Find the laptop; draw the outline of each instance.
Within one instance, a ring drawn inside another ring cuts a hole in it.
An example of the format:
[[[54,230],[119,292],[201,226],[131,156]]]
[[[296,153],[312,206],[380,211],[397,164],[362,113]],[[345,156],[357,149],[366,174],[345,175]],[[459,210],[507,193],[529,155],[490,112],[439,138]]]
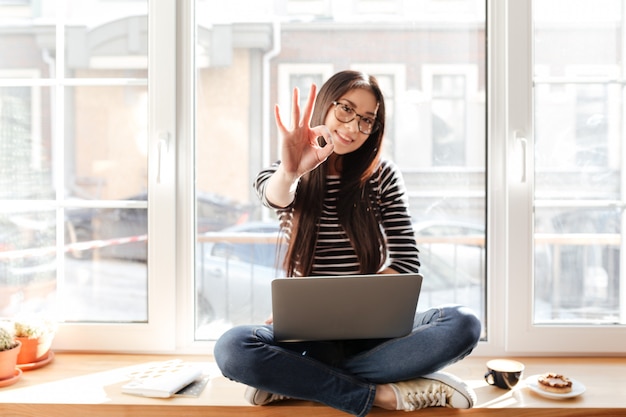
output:
[[[421,274],[379,274],[375,275],[360,275],[294,278],[280,278],[272,280],[272,302],[274,337],[279,342],[394,338],[406,335],[412,330],[413,322],[423,278]]]

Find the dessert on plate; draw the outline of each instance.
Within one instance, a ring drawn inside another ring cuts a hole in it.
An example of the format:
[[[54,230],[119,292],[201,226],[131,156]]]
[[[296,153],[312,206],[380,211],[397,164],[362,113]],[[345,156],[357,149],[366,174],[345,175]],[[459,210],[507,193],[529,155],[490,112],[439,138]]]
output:
[[[543,374],[538,377],[537,382],[538,387],[543,390],[550,392],[559,394],[563,394],[568,393],[572,391],[572,381],[568,378],[561,374],[556,373],[552,372],[548,372]]]

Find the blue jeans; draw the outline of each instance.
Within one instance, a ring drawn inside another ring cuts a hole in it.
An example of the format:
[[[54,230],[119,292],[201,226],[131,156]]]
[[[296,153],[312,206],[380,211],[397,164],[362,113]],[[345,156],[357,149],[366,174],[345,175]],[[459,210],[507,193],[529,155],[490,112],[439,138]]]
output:
[[[272,326],[262,325],[243,325],[228,330],[216,343],[214,354],[218,367],[227,378],[262,390],[292,398],[319,402],[357,416],[366,416],[372,408],[377,385],[411,379],[439,370],[469,354],[478,343],[481,327],[480,321],[469,309],[458,306],[443,306],[416,314],[413,331],[409,335],[395,339],[318,342],[301,342],[279,343],[274,340]]]

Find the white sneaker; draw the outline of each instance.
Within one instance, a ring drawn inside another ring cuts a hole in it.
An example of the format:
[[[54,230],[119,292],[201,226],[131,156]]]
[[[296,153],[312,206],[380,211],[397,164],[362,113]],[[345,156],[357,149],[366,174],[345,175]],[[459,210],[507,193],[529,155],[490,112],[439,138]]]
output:
[[[454,375],[442,372],[437,372],[412,380],[400,382],[391,384],[396,394],[398,410],[412,411],[428,407],[472,408],[476,400],[476,395],[472,389],[465,383]]]
[[[289,398],[285,396],[271,393],[267,391],[262,390],[252,387],[247,387],[244,396],[249,403],[253,405],[264,405],[268,404],[272,402],[284,400]]]

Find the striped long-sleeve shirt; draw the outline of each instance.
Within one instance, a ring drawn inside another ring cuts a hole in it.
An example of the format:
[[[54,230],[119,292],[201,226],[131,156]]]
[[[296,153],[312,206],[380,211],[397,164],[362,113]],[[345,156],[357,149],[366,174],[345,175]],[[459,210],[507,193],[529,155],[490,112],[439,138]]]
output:
[[[400,273],[418,272],[419,267],[418,252],[410,217],[404,181],[397,166],[390,161],[382,160],[379,168],[370,179],[374,194],[377,198],[382,221],[382,227],[388,250],[388,258],[385,266],[389,267]],[[324,197],[323,208],[319,222],[319,234],[315,249],[315,256],[311,275],[345,275],[359,273],[359,266],[354,248],[339,222],[337,208],[337,201],[340,184],[339,176],[328,175],[327,180],[326,193]],[[278,167],[277,163],[259,173],[254,184],[260,199],[265,206],[276,209],[282,225],[287,225],[285,230],[288,240],[291,233],[290,227],[293,210],[292,206],[285,208],[277,208],[272,206],[265,196],[265,188],[268,180]]]

